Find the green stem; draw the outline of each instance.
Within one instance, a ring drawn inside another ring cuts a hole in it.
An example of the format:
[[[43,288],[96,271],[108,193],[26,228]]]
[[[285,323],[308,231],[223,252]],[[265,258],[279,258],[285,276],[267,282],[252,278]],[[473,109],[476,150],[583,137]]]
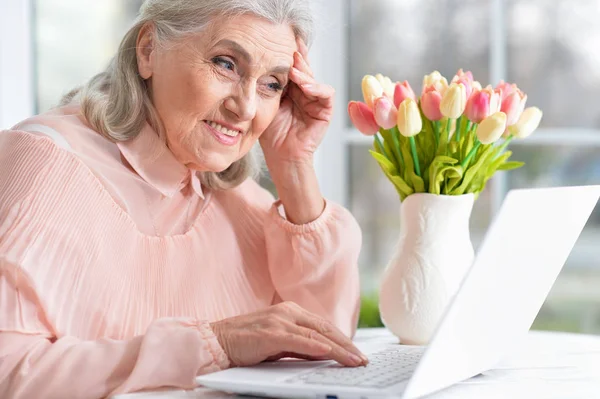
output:
[[[472,157],[474,156],[481,144],[481,142],[477,139],[475,139],[475,143],[472,149],[471,150],[467,155],[461,164],[463,171],[465,171]]]
[[[393,157],[389,157],[391,156],[385,151],[385,148],[382,142],[377,133],[374,136],[376,142],[383,153],[384,156],[391,162],[393,162]]]
[[[391,130],[390,134],[392,135],[393,142],[398,159],[400,163],[400,165],[403,169],[405,167],[405,163],[402,154],[400,147],[399,138],[400,133],[396,125]]]
[[[498,156],[503,152],[510,142],[514,137],[512,134],[507,137],[503,143],[499,146],[497,154],[499,154],[496,156]]]
[[[450,143],[450,132],[451,120],[449,117],[447,120],[445,132],[447,137],[447,143]],[[448,151],[450,146],[448,145],[446,148],[446,154],[444,155],[448,155]]]
[[[461,130],[462,116],[460,116],[457,120],[455,131],[455,137],[454,137],[456,142],[460,142],[461,134]]]
[[[417,176],[421,177],[420,169],[417,151],[414,136],[411,136],[409,139],[415,170]]]
[[[436,147],[436,152],[439,145],[440,137],[440,122],[438,121],[433,121],[434,134]]]
[[[478,126],[478,124],[476,123],[472,123],[471,126],[471,131],[475,132]]]

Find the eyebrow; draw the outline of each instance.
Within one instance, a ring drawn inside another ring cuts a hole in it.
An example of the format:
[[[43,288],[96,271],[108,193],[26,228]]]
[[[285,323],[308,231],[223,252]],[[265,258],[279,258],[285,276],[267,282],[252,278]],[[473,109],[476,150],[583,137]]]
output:
[[[235,41],[228,39],[223,39],[217,42],[216,46],[221,46],[228,47],[232,50],[249,64],[253,63],[252,62],[252,57],[244,47]],[[268,72],[278,74],[283,74],[287,75],[290,70],[290,66],[280,65],[273,68]]]

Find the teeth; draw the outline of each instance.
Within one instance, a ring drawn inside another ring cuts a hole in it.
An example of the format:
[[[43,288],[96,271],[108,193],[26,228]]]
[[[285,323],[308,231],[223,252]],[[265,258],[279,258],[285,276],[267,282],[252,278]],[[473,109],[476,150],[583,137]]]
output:
[[[219,124],[213,121],[207,121],[208,124],[212,127],[224,134],[233,137],[237,136],[240,132],[235,130],[230,130]]]

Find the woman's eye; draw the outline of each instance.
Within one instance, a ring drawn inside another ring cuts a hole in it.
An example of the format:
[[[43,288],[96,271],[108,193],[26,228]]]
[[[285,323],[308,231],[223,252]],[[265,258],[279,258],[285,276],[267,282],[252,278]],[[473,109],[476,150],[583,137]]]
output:
[[[271,90],[277,92],[282,91],[283,87],[279,82],[272,82],[266,85]]]
[[[216,57],[212,59],[213,63],[231,71],[235,71],[235,67],[234,63],[227,59],[222,57]]]

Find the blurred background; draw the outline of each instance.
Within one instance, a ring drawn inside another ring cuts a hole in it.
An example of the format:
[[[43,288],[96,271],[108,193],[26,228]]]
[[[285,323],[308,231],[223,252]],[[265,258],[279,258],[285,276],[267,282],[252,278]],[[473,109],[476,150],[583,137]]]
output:
[[[361,280],[364,298],[361,326],[374,326],[380,323],[377,311],[377,290],[381,275],[398,239],[399,227],[399,198],[368,152],[372,140],[353,130],[346,113],[347,101],[362,99],[360,83],[364,74],[382,73],[395,80],[408,80],[415,90],[420,90],[423,75],[437,69],[450,80],[459,68],[470,70],[481,83],[494,85],[502,79],[517,83],[528,96],[528,105],[536,105],[545,112],[541,127],[530,139],[512,143],[513,159],[527,162],[524,168],[497,174],[476,203],[471,222],[472,243],[477,247],[507,191],[512,188],[567,185],[600,184],[600,23],[600,0],[321,0],[314,3],[318,20],[316,38],[311,48],[311,59],[318,78],[334,86],[337,93],[336,117],[317,157],[318,174],[326,196],[347,206],[357,218],[363,230],[363,247],[360,259]],[[102,70],[114,53],[121,38],[135,17],[141,0],[3,0],[0,4],[0,128],[6,128],[34,113],[44,112],[57,104],[61,95]],[[600,334],[600,210],[599,206],[592,216],[537,318],[533,328],[572,331]],[[274,190],[266,175],[261,183]]]

